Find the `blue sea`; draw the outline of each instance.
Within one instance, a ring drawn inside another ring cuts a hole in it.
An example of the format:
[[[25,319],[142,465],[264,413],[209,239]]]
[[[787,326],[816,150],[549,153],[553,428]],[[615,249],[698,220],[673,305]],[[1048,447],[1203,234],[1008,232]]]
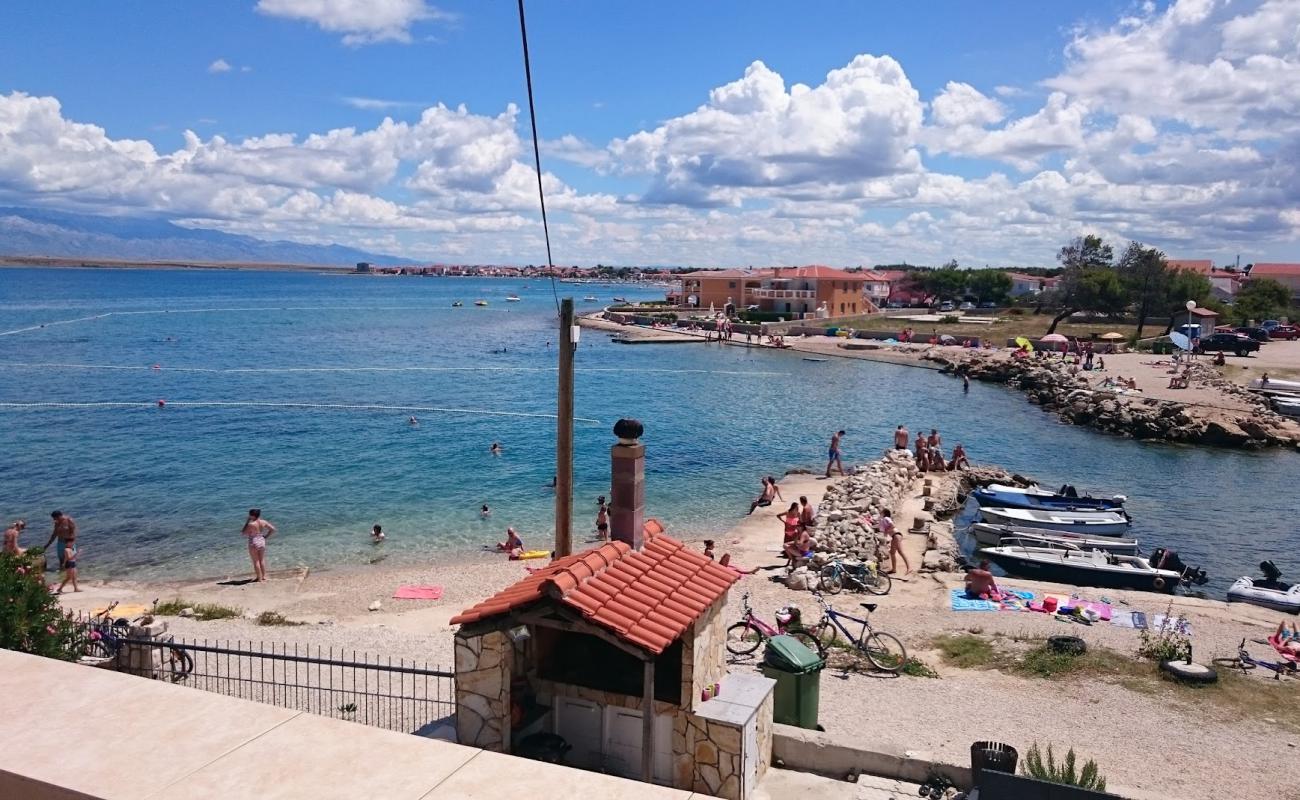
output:
[[[303,563],[318,567],[365,563],[376,554],[366,535],[376,522],[389,534],[383,550],[393,562],[431,561],[497,541],[512,524],[530,547],[547,547],[552,540],[557,318],[551,283],[534,280],[380,277],[309,273],[179,270],[0,269],[0,516],[28,518],[27,545],[43,543],[55,507],[77,518],[87,577],[155,578],[217,575],[248,566],[240,530],[248,507],[258,506],[281,530],[269,549],[272,567]],[[961,441],[975,461],[997,463],[1046,482],[1126,495],[1145,546],[1167,545],[1209,570],[1217,590],[1267,556],[1292,575],[1300,572],[1295,490],[1298,456],[1144,444],[1061,424],[1003,387],[976,385],[964,396],[957,382],[928,370],[851,360],[804,361],[799,355],[709,344],[620,346],[604,334],[583,330],[576,374],[575,533],[591,530],[598,495],[607,494],[612,423],[633,416],[646,426],[648,510],[681,536],[701,536],[726,530],[744,513],[762,475],[799,467],[821,469],[829,434],[844,427],[846,461],[868,461],[884,450],[896,425],[941,429],[947,447]],[[652,287],[556,284],[583,311],[622,297],[662,298]]]

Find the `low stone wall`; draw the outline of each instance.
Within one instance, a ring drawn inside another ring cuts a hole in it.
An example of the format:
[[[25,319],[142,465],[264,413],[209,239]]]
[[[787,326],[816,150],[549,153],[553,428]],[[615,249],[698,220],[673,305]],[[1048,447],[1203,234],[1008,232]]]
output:
[[[817,524],[812,534],[816,542],[816,551],[823,553],[842,553],[858,559],[879,561],[888,556],[889,540],[862,519],[863,515],[878,517],[884,509],[896,509],[920,473],[910,452],[903,450],[891,450],[883,458],[859,468],[854,474],[828,488],[819,506]]]
[[[509,689],[512,669],[513,649],[507,636],[500,632],[491,632],[478,636],[464,636],[458,633],[455,638],[456,703],[457,709],[456,719],[457,739],[459,743],[497,752],[508,752],[510,713]]]
[[[1225,379],[1207,364],[1191,364],[1191,380],[1248,400],[1253,410],[1238,412],[1091,388],[1084,376],[1071,373],[1071,366],[1059,360],[993,358],[979,354],[960,354],[926,353],[924,359],[942,364],[945,372],[968,375],[972,379],[1009,385],[1027,394],[1029,402],[1056,413],[1069,422],[1132,438],[1242,448],[1259,448],[1271,446],[1296,446],[1300,441],[1297,425],[1269,409],[1266,402]]]

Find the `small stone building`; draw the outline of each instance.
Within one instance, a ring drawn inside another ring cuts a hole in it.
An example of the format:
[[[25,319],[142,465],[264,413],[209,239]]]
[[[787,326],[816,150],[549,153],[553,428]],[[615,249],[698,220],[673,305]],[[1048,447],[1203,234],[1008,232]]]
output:
[[[771,760],[773,681],[757,675],[726,675],[725,624],[720,612],[737,574],[664,534],[652,519],[634,544],[617,540],[557,560],[450,620],[460,626],[455,645],[457,728],[460,743],[510,753],[531,733],[559,734],[571,748],[564,763],[738,800],[749,796]]]

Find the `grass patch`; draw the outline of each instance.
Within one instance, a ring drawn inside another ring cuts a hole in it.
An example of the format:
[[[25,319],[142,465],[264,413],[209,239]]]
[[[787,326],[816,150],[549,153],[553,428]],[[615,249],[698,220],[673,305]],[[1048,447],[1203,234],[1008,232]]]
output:
[[[901,669],[901,674],[912,677],[929,678],[936,679],[940,677],[937,672],[922,661],[915,658],[909,657]]]
[[[207,621],[241,617],[243,613],[242,609],[211,603],[191,603],[177,598],[172,600],[158,603],[153,610],[155,614],[163,616],[181,616],[181,612],[187,609],[192,609],[194,619],[201,621]]]
[[[936,636],[931,642],[931,646],[940,652],[944,664],[961,669],[992,668],[997,667],[1002,657],[989,640],[970,634]]]
[[[256,617],[256,624],[263,626],[299,626],[308,624],[304,622],[291,620],[279,613],[274,611],[264,611]]]

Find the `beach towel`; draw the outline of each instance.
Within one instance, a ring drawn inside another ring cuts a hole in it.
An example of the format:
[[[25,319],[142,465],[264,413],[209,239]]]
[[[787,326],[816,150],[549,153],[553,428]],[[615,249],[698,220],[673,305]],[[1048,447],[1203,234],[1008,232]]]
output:
[[[439,586],[431,586],[404,585],[398,587],[393,596],[394,599],[405,599],[436,600],[441,599],[443,592],[443,587]]]
[[[1192,633],[1191,623],[1181,617],[1168,618],[1163,614],[1156,614],[1151,618],[1150,627],[1157,632],[1161,632],[1168,628],[1177,630],[1177,632],[1190,637]]]
[[[1293,651],[1285,647],[1281,638],[1274,634],[1268,638],[1268,642],[1275,650],[1281,656],[1294,664],[1300,664],[1300,656]]]
[[[1009,610],[1016,611],[1023,610],[1024,605],[1033,599],[1033,593],[1028,591],[1009,589],[1004,589],[1004,594],[1008,595],[1007,600],[1001,603],[998,601],[967,598],[964,589],[951,589],[950,594],[950,606],[952,611],[988,611]]]
[[[1125,628],[1143,630],[1147,628],[1148,623],[1144,612],[1136,611],[1115,611],[1110,621],[1114,625]]]

